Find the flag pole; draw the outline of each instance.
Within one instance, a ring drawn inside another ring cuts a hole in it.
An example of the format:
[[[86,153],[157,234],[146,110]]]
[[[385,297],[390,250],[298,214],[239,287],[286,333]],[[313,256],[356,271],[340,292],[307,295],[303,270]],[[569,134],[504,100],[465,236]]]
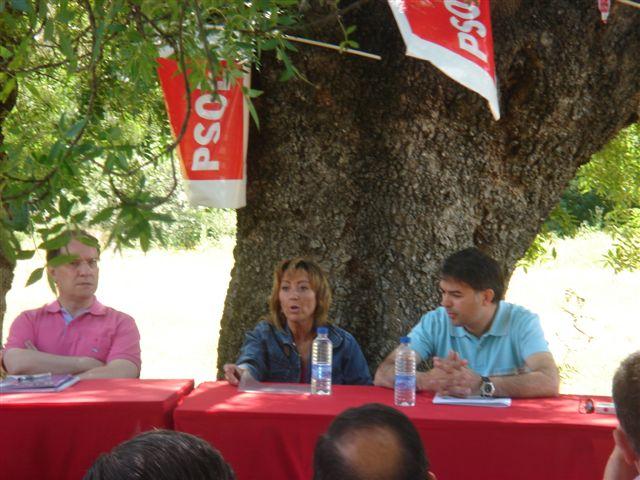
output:
[[[377,60],[381,60],[381,56],[362,51],[349,48],[342,48],[336,45],[331,44],[289,35],[283,36],[288,40],[301,43],[327,48],[351,54],[362,56],[366,58]]]
[[[640,8],[640,3],[638,3],[632,0],[615,0],[619,3],[626,4],[624,5],[632,6],[636,8]]]

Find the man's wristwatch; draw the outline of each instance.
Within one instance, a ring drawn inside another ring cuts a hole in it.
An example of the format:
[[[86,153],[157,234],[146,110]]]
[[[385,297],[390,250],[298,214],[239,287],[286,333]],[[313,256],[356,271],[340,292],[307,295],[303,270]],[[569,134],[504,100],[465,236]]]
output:
[[[493,397],[495,392],[495,386],[489,377],[481,376],[480,395],[483,397]]]

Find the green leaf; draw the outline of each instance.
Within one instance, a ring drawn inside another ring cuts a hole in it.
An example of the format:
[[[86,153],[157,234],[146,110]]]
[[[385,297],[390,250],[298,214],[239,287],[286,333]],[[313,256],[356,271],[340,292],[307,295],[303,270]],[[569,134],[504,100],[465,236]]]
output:
[[[13,56],[13,52],[4,47],[5,46],[0,45],[0,57],[7,59],[11,58]]]
[[[74,202],[72,202],[64,196],[60,196],[58,204],[58,208],[59,212],[62,217],[68,217],[74,204]]]
[[[260,129],[259,117],[251,99],[252,98],[247,98],[246,101],[251,116],[255,123],[257,128]]]
[[[47,264],[48,267],[57,267],[63,265],[69,264],[75,260],[79,258],[78,255],[72,254],[63,254],[57,256],[50,260]]]
[[[27,1],[28,0],[11,0],[11,4],[13,9],[23,12],[27,13],[32,9]]]
[[[75,123],[65,134],[66,138],[70,139],[74,139],[80,132],[82,128],[86,125],[86,118],[83,119]]]
[[[264,42],[260,43],[260,48],[265,51],[272,50],[276,48],[278,44],[278,40],[276,39],[269,39]]]
[[[44,267],[42,267],[35,269],[30,275],[25,286],[28,286],[36,282],[41,279],[44,271]]]
[[[35,253],[35,250],[22,250],[16,253],[16,259],[21,260],[25,260],[29,259],[33,257]]]
[[[51,19],[47,19],[44,30],[44,39],[48,42],[52,42],[54,38],[55,32],[55,22]]]
[[[82,223],[85,218],[87,214],[87,212],[85,211],[81,211],[71,216],[70,220],[74,223]]]
[[[82,244],[98,249],[99,249],[99,245],[97,240],[93,238],[86,236],[79,236],[75,238]]]
[[[96,214],[92,219],[90,223],[90,225],[95,225],[99,223],[101,223],[109,219],[113,216],[113,214],[116,209],[115,207],[106,207]]]
[[[70,240],[70,236],[68,232],[63,232],[63,233],[41,243],[38,247],[39,249],[52,250],[58,249],[63,247],[67,245]]]
[[[4,102],[9,96],[10,94],[14,89],[16,85],[16,81],[14,77],[12,77],[5,83],[3,88],[0,92],[0,102]]]
[[[54,235],[62,230],[66,225],[65,223],[59,223],[52,227],[42,228],[38,229],[37,231],[43,236],[49,236]]]

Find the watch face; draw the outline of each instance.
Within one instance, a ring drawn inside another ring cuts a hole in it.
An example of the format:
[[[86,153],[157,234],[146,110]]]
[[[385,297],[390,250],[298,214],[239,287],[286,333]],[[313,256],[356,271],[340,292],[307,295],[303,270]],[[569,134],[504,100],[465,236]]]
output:
[[[487,382],[483,383],[481,388],[481,392],[483,396],[492,396],[495,390],[495,389],[494,385],[490,382]]]

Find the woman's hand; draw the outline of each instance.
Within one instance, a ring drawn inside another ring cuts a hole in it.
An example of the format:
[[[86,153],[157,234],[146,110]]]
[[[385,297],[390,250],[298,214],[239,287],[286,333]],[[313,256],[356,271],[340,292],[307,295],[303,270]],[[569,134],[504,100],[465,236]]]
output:
[[[225,375],[225,379],[232,385],[238,385],[241,378],[242,374],[246,369],[239,368],[236,364],[224,364],[223,369]]]

